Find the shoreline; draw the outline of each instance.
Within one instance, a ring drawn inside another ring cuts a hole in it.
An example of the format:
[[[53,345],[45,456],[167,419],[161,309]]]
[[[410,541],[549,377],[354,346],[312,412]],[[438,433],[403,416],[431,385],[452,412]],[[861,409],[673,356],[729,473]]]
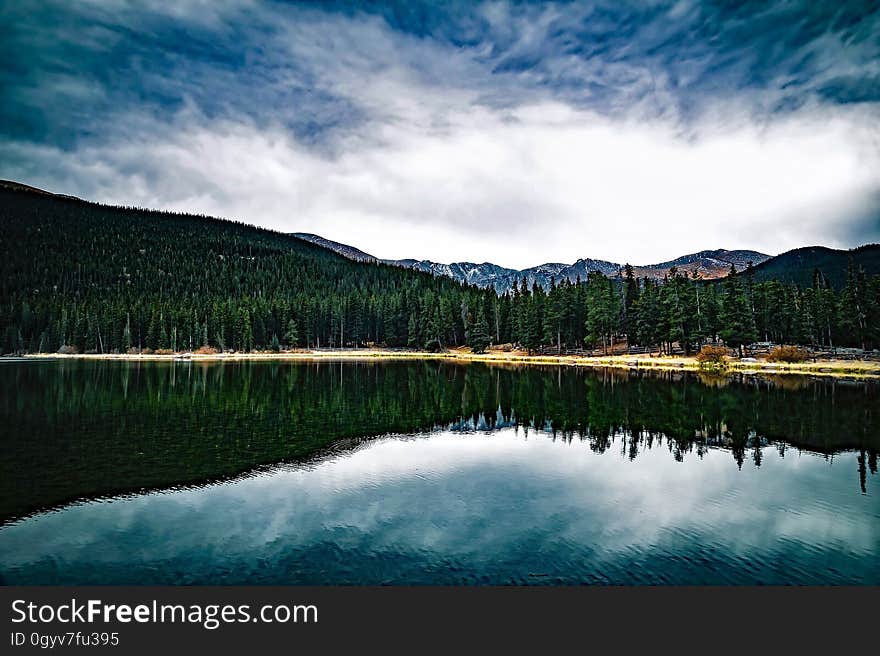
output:
[[[880,378],[880,362],[865,360],[837,360],[833,359],[799,363],[772,363],[763,361],[747,362],[731,359],[722,367],[701,367],[694,356],[611,355],[603,356],[530,355],[499,351],[476,354],[462,350],[440,352],[400,351],[376,349],[199,354],[186,352],[171,354],[59,354],[55,353],[31,354],[1,359],[5,361],[17,361],[29,359],[83,359],[139,361],[193,361],[204,362],[247,361],[251,360],[312,361],[442,360],[496,364],[578,366],[582,367],[661,371],[689,371],[720,374],[742,373],[747,374],[777,374],[831,376],[865,378]]]

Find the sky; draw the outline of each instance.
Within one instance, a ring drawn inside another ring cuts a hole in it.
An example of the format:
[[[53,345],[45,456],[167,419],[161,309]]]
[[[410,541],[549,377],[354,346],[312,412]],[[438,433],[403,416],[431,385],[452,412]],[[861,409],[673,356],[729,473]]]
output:
[[[516,268],[588,258],[647,265],[708,248],[746,248],[772,254],[807,245],[850,247],[880,240],[880,2],[726,2],[605,0],[592,2],[325,2],[50,0],[0,5],[0,177],[107,203],[194,212],[235,219],[287,232],[311,232],[358,247],[378,257],[485,262]]]

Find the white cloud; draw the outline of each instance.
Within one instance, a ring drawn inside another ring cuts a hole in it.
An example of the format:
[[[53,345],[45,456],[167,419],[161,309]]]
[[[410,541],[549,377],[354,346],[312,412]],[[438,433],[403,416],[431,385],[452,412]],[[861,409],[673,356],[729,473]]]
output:
[[[880,158],[871,114],[858,111],[793,115],[761,128],[750,125],[701,125],[695,134],[681,135],[672,124],[613,120],[556,103],[505,111],[470,107],[446,113],[447,123],[441,130],[392,121],[374,126],[380,138],[348,137],[331,156],[303,146],[280,128],[257,127],[245,122],[200,123],[193,115],[169,129],[142,130],[151,137],[81,149],[71,154],[44,148],[41,159],[52,160],[96,200],[203,213],[234,218],[285,231],[307,231],[352,244],[381,257],[485,261],[516,267],[588,257],[647,264],[704,248],[751,248],[773,253],[812,243],[845,246],[843,227],[880,188]]]

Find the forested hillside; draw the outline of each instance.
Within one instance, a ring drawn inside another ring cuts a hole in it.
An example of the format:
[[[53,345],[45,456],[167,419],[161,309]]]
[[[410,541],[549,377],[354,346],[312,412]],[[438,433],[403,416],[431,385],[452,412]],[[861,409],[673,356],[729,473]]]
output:
[[[370,344],[435,349],[467,344],[481,351],[491,343],[516,343],[527,349],[605,347],[626,339],[630,345],[661,347],[677,343],[690,352],[709,339],[721,338],[732,348],[759,340],[808,345],[872,347],[880,345],[880,276],[871,276],[855,261],[839,265],[842,284],[835,290],[824,271],[805,284],[760,279],[754,268],[712,284],[674,269],[664,280],[638,279],[629,266],[622,282],[591,271],[583,281],[553,283],[548,291],[524,281],[502,296],[442,277],[378,263],[355,262],[292,236],[214,218],[105,206],[31,191],[0,188],[0,347],[3,353],[74,351],[78,352],[181,351],[203,347],[241,351],[295,347],[352,347]]]
[[[301,346],[352,346],[369,342],[404,345],[411,327],[449,343],[463,343],[465,337],[460,308],[474,305],[479,294],[452,281],[384,265],[355,263],[297,238],[233,222],[197,216],[118,208],[26,192],[0,189],[0,212],[2,216],[0,283],[2,352],[53,352],[64,346],[95,352],[127,351],[133,348],[189,350],[206,344],[221,349],[247,350],[283,344]]]
[[[855,268],[864,270],[868,276],[880,274],[880,244],[868,244],[848,251],[816,246],[795,249],[779,255],[755,266],[755,277],[757,281],[776,280],[783,282],[793,282],[803,286],[810,286],[818,270],[828,283],[838,289],[846,285],[848,268],[851,262]]]

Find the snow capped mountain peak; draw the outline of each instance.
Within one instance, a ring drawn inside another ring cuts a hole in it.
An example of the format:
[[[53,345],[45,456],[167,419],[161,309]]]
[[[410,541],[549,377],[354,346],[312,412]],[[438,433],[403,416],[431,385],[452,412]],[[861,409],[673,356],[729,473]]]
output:
[[[509,291],[524,280],[530,289],[535,283],[546,289],[550,287],[551,279],[555,282],[585,280],[590,272],[597,271],[609,277],[618,277],[624,274],[624,264],[589,258],[580,258],[574,264],[547,263],[521,270],[509,269],[489,262],[477,263],[470,262],[438,263],[428,260],[405,259],[395,260],[379,259],[356,248],[309,233],[293,233],[297,237],[331,250],[350,259],[363,262],[378,262],[452,278],[460,282],[481,287],[493,287],[499,294]],[[726,276],[732,264],[737,271],[744,269],[750,262],[756,266],[770,257],[756,251],[716,249],[702,251],[657,264],[640,266],[633,266],[635,276],[661,279],[675,266],[679,272],[695,273],[706,280]]]
[[[349,259],[362,262],[376,262],[377,258],[354,247],[327,239],[311,233],[293,233],[293,236],[328,249],[333,251]]]

